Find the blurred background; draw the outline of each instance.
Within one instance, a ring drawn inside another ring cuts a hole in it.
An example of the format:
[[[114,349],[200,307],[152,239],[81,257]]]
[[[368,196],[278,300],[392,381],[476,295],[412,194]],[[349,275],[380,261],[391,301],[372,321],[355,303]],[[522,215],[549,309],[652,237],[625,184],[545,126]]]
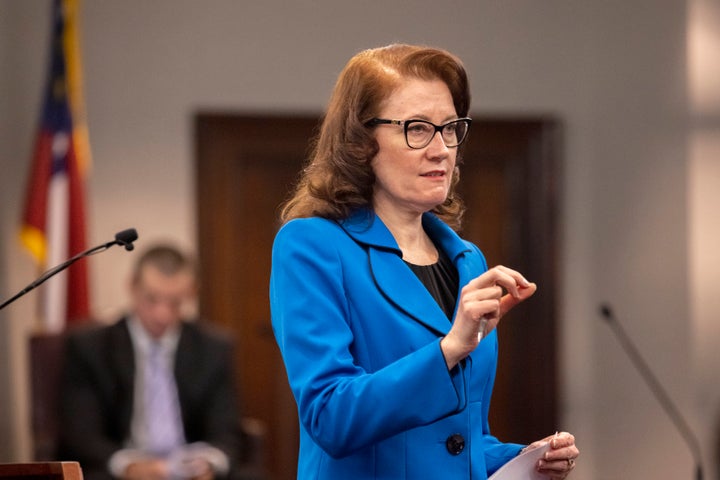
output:
[[[88,132],[93,159],[87,185],[88,247],[111,240],[116,232],[132,226],[141,234],[137,245],[170,238],[195,251],[213,247],[199,227],[204,199],[198,195],[198,119],[209,112],[243,116],[320,118],[339,70],[359,50],[399,41],[445,47],[463,59],[471,80],[473,116],[493,118],[551,118],[562,126],[558,149],[556,226],[556,285],[538,285],[556,292],[555,361],[547,363],[557,376],[557,429],[574,432],[582,452],[573,479],[692,478],[694,461],[691,452],[599,315],[599,305],[607,301],[698,437],[708,478],[715,478],[720,405],[720,294],[720,215],[720,29],[720,4],[711,0],[557,0],[459,1],[400,0],[391,2],[180,0],[96,2],[82,2],[80,29]],[[47,72],[51,1],[0,0],[0,299],[6,299],[27,285],[39,272],[17,240],[24,196]],[[36,326],[34,293],[0,312],[0,463],[30,460],[27,336]],[[88,260],[93,316],[113,319],[125,305],[125,284],[131,262],[128,253],[119,248]],[[532,413],[533,398],[522,398]]]

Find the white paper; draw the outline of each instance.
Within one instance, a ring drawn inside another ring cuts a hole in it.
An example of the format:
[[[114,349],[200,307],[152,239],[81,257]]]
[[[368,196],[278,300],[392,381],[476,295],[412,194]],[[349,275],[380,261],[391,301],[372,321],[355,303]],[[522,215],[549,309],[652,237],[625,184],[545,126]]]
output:
[[[537,463],[550,448],[549,442],[546,442],[538,447],[524,452],[511,460],[494,473],[488,480],[548,480],[547,475],[542,475],[536,471],[536,467]]]

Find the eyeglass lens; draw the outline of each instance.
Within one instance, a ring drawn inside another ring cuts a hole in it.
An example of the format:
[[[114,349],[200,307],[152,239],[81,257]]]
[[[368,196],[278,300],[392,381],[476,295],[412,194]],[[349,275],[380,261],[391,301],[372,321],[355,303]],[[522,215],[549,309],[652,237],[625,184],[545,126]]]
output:
[[[464,140],[468,130],[468,121],[464,119],[459,119],[440,126],[437,126],[429,122],[421,120],[412,120],[407,122],[405,126],[406,137],[408,145],[412,148],[423,148],[429,144],[437,131],[440,131],[446,147],[456,147]]]

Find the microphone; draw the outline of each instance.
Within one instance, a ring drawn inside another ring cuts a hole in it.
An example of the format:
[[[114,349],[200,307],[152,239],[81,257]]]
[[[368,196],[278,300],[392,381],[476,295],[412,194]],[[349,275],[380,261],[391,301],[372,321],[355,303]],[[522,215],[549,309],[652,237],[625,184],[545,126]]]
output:
[[[700,444],[698,440],[665,390],[639,352],[614,315],[611,308],[608,304],[600,304],[600,313],[613,330],[619,342],[651,390],[655,397],[672,421],[685,441],[692,454],[695,464],[695,480],[703,480],[703,473]]]
[[[134,228],[130,228],[117,233],[115,236],[115,244],[123,245],[127,251],[132,251],[134,248],[133,242],[138,239],[138,235],[136,230]]]
[[[114,240],[107,242],[75,255],[61,264],[48,270],[35,280],[15,295],[1,304],[0,309],[1,310],[35,288],[40,285],[53,276],[69,267],[71,265],[82,258],[104,251],[115,245],[123,245],[128,252],[134,249],[133,243],[138,237],[137,231],[133,228],[130,228],[117,233]]]

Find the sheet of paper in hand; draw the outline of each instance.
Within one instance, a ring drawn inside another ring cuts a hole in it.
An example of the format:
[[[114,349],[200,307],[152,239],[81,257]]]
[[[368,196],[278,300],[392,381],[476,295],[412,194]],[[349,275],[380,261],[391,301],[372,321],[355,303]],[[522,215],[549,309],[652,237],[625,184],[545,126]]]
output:
[[[550,449],[549,441],[538,447],[524,452],[511,460],[494,473],[488,480],[548,480],[548,477],[537,472],[535,468],[539,459]]]

